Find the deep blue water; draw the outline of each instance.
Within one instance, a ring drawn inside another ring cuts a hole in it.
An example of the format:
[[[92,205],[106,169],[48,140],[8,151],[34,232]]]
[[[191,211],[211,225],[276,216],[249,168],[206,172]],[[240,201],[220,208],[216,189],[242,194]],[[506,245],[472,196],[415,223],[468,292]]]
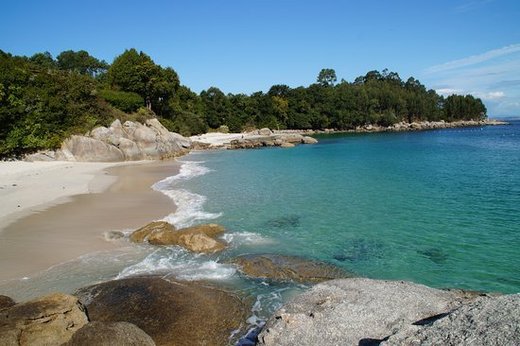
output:
[[[279,148],[201,153],[191,154],[185,160],[198,162],[209,169],[210,173],[181,182],[182,188],[207,198],[203,207],[205,212],[220,216],[214,221],[223,224],[233,233],[258,235],[265,241],[246,242],[236,246],[223,257],[243,253],[275,253],[296,255],[330,262],[358,275],[371,278],[409,280],[435,287],[454,287],[485,291],[520,292],[520,121],[507,126],[496,126],[400,133],[354,134],[319,136],[319,144],[286,149]]]

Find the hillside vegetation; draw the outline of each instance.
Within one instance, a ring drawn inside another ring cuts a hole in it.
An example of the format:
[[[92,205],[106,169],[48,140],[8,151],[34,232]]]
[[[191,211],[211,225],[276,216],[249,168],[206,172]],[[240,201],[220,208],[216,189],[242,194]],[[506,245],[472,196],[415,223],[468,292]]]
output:
[[[336,72],[331,69],[320,70],[316,83],[303,87],[291,88],[286,85],[273,85],[266,94],[262,91],[251,94],[225,94],[216,87],[211,87],[198,94],[182,85],[174,69],[158,65],[145,53],[130,49],[117,56],[111,64],[99,60],[85,51],[64,51],[55,58],[48,53],[38,53],[30,57],[12,55],[0,50],[0,157],[12,157],[42,149],[55,149],[68,135],[84,133],[99,125],[108,125],[116,118],[123,120],[143,120],[155,116],[170,130],[186,135],[199,134],[224,125],[236,132],[250,128],[270,127],[276,129],[319,129],[332,128],[344,130],[370,124],[386,126],[403,121],[408,122],[426,120],[479,120],[486,117],[486,109],[481,100],[470,95],[453,95],[446,98],[427,88],[412,76],[404,82],[397,73],[386,70],[369,72],[351,82],[337,80]]]

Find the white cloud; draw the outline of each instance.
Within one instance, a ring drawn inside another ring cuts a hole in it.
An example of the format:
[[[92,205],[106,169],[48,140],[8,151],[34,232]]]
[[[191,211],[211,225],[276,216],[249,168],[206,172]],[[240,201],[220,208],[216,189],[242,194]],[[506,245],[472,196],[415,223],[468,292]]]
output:
[[[438,94],[444,96],[448,96],[454,94],[460,94],[464,91],[460,89],[446,88],[440,88],[435,90]]]
[[[457,69],[464,67],[473,65],[484,62],[503,56],[515,53],[520,51],[520,44],[512,44],[504,47],[492,50],[486,52],[481,54],[475,55],[441,64],[430,67],[426,69],[426,73],[434,73]]]

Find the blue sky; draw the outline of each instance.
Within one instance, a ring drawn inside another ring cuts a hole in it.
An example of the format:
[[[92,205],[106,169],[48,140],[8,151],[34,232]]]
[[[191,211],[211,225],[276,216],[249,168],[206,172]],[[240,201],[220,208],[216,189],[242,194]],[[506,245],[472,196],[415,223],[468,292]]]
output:
[[[491,116],[520,115],[520,0],[416,0],[314,1],[294,0],[134,1],[99,0],[81,1],[53,1],[3,0],[0,14],[0,49],[18,55],[29,55],[47,50],[55,56],[64,50],[86,50],[93,55],[110,62],[125,49],[134,47],[145,52],[161,65],[173,67],[179,74],[181,82],[197,92],[215,85],[225,92],[248,93],[261,90],[267,91],[272,84],[286,84],[292,87],[313,83],[321,68],[334,68],[338,76],[349,81],[371,70],[387,68],[400,74],[403,79],[414,76],[428,87],[446,95],[454,92],[461,94],[471,93],[483,99]]]

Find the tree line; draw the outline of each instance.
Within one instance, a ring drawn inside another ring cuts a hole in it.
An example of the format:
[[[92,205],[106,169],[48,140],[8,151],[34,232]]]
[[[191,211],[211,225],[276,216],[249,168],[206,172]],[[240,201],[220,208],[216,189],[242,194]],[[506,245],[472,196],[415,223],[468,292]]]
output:
[[[316,82],[306,87],[292,88],[286,85],[274,85],[266,92],[261,91],[250,94],[226,94],[216,87],[211,87],[198,94],[181,84],[175,69],[158,65],[146,54],[135,49],[127,49],[110,64],[94,57],[85,51],[64,51],[54,58],[48,52],[35,54],[31,57],[15,56],[0,50],[0,156],[17,156],[27,152],[58,147],[63,139],[72,134],[84,133],[96,126],[109,124],[115,119],[143,120],[155,116],[169,129],[185,135],[199,134],[224,126],[235,132],[253,128],[269,127],[275,129],[330,129],[345,130],[368,124],[388,126],[398,122],[482,119],[486,117],[486,109],[481,100],[470,95],[452,95],[445,98],[428,89],[412,76],[405,81],[395,72],[373,70],[351,82],[338,81],[334,69],[324,69],[319,72]]]

